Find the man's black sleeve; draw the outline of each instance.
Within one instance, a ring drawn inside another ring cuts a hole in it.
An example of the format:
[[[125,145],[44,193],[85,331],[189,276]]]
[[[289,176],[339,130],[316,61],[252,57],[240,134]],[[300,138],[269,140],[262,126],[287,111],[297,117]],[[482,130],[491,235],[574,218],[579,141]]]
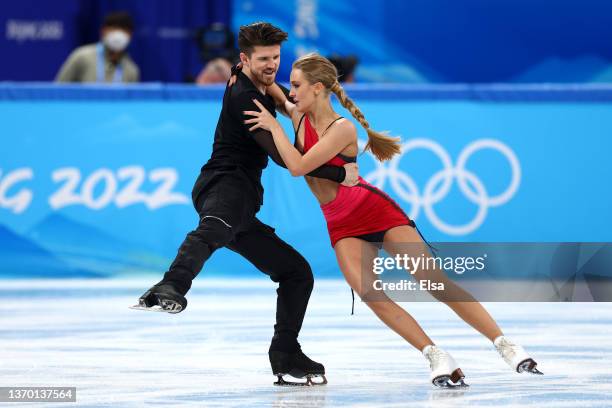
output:
[[[266,130],[258,129],[253,134],[254,139],[267,153],[272,160],[278,165],[282,167],[287,168],[274,142],[272,134]],[[307,174],[308,176],[326,179],[341,183],[345,180],[346,174],[344,167],[340,167],[328,165],[323,165]]]

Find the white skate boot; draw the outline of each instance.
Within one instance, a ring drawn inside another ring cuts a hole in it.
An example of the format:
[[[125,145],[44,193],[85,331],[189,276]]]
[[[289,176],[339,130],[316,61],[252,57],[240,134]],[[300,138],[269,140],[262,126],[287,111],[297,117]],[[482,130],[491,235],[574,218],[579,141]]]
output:
[[[494,341],[494,346],[502,357],[510,367],[518,373],[527,372],[532,374],[543,375],[543,373],[536,368],[537,364],[526,352],[521,346],[513,343],[503,336],[499,336]]]
[[[422,351],[423,354],[429,362],[431,370],[431,374],[430,378],[434,386],[447,388],[462,387],[467,387],[468,385],[463,381],[465,377],[461,370],[457,365],[455,361],[451,355],[438,347],[434,345],[427,345]]]

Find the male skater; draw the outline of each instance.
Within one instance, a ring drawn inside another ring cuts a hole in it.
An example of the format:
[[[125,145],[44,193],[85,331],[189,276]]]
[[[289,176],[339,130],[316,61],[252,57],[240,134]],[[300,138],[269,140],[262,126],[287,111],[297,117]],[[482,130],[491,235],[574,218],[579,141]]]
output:
[[[300,378],[308,378],[306,384],[313,384],[311,377],[321,376],[326,384],[324,366],[311,360],[303,353],[297,340],[313,285],[313,276],[309,264],[297,251],[278,237],[273,228],[256,219],[256,214],[263,202],[262,171],[267,165],[269,156],[278,164],[285,167],[269,132],[261,129],[250,132],[244,122],[243,111],[256,109],[253,99],[257,99],[275,116],[274,99],[266,94],[266,87],[273,83],[279,66],[281,43],[287,39],[287,33],[268,23],[261,22],[240,27],[238,42],[241,53],[242,71],[237,73],[236,83],[225,90],[221,114],[216,128],[212,156],[203,167],[192,192],[193,203],[200,217],[198,228],[187,235],[175,259],[161,281],[142,295],[136,308],[158,310],[177,313],[186,308],[187,301],[184,297],[205,262],[217,248],[226,247],[242,255],[278,284],[276,322],[269,353],[273,373],[278,377],[277,385],[292,384],[283,380],[282,375],[287,374]],[[358,173],[356,166],[342,168],[324,165],[308,175],[353,185],[357,181]]]

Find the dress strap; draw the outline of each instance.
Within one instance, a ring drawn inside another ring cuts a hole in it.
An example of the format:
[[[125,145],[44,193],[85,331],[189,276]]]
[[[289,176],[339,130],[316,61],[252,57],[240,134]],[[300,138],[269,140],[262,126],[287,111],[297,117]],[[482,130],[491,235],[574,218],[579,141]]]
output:
[[[300,119],[300,121],[299,121],[297,129],[295,129],[295,135],[297,136],[298,133],[300,129],[302,123],[306,115],[305,113]]]
[[[343,118],[344,117],[340,116],[339,117],[333,120],[327,127],[323,132],[319,138],[323,136],[331,127],[334,123]]]

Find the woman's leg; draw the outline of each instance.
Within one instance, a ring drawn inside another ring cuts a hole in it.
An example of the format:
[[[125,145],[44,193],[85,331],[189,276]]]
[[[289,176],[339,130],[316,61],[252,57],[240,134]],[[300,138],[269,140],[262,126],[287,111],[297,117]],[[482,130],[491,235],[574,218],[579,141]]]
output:
[[[420,269],[414,273],[414,277],[417,281],[426,280],[444,284],[444,291],[429,291],[433,296],[447,305],[467,323],[492,341],[502,335],[502,331],[484,307],[467,292],[447,277],[445,272],[437,268],[427,270]],[[401,226],[390,229],[385,235],[384,240],[385,249],[392,255],[419,257],[423,254],[429,254],[428,248],[416,230],[409,226]],[[461,299],[461,301],[452,301],[448,299]],[[417,245],[403,245],[411,242]]]
[[[337,260],[346,280],[350,286],[365,302],[384,323],[420,351],[427,345],[433,345],[433,343],[416,321],[407,312],[386,296],[384,292],[378,291],[372,295],[368,296],[368,292],[373,291],[372,283],[376,279],[372,269],[373,258],[377,256],[377,251],[374,246],[356,238],[346,238],[337,242],[335,249]],[[373,297],[374,299],[368,301],[368,297]]]

